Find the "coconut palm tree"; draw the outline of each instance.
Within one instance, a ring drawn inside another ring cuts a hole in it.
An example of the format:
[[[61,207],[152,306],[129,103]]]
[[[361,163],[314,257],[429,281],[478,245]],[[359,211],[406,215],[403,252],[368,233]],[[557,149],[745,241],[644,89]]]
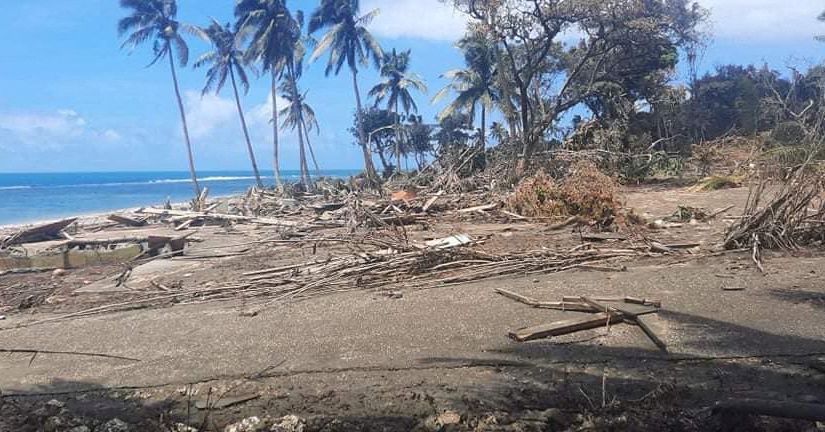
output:
[[[292,19],[286,4],[286,0],[237,0],[234,13],[237,20],[237,25],[241,32],[248,33],[251,37],[249,46],[246,52],[246,60],[260,62],[263,73],[269,72],[271,77],[270,91],[272,102],[273,150],[273,163],[276,185],[281,186],[279,155],[279,110],[277,105],[278,93],[278,84],[283,74],[286,59],[294,49],[294,45],[289,35],[295,32],[295,23]]]
[[[284,81],[281,86],[282,94],[288,105],[279,113],[284,116],[283,127],[289,127],[298,132],[301,181],[305,187],[309,187],[311,180],[307,163],[306,151],[308,140],[308,134],[307,119],[312,126],[317,126],[317,120],[313,111],[305,102],[306,93],[302,94],[299,88],[298,82],[303,72],[303,61],[306,55],[306,45],[312,41],[303,35],[304,16],[302,11],[296,11],[294,16],[288,15],[292,23],[289,27],[292,31],[284,34],[284,39],[292,45],[292,50],[286,53],[283,62],[285,69]],[[310,151],[314,161],[314,152]],[[315,163],[317,171],[317,161]]]
[[[372,160],[367,137],[362,125],[362,114],[363,110],[357,77],[359,65],[365,66],[371,62],[378,68],[383,55],[379,42],[372,36],[366,27],[378,13],[377,9],[360,16],[360,0],[321,0],[319,7],[312,13],[309,23],[309,34],[327,28],[327,32],[319,41],[312,55],[313,62],[328,51],[329,57],[325,71],[327,77],[332,73],[338,75],[345,63],[350,70],[356,101],[357,128],[365,165],[365,173],[369,181],[375,185],[379,180]]]
[[[451,92],[456,92],[456,97],[439,115],[439,121],[461,111],[468,111],[471,121],[475,118],[476,107],[480,105],[481,109],[480,146],[486,148],[486,113],[493,108],[499,99],[496,83],[497,70],[496,65],[496,53],[494,45],[484,35],[472,34],[459,41],[457,45],[464,53],[466,68],[462,69],[450,70],[441,76],[450,79],[451,83],[437,93],[433,99],[433,103],[439,101]]]
[[[203,30],[215,49],[205,53],[195,62],[194,67],[198,68],[208,64],[210,67],[207,71],[207,81],[201,93],[205,94],[213,90],[217,95],[224,86],[228,77],[231,82],[242,129],[247,147],[248,153],[258,187],[263,187],[254,152],[251,142],[239,95],[237,81],[239,80],[244,89],[244,93],[248,93],[249,83],[247,75],[243,65],[244,52],[241,48],[242,42],[238,32],[233,31],[229,24],[222,25],[213,19],[211,25]]]
[[[132,50],[144,43],[152,40],[154,56],[149,66],[153,65],[165,57],[168,59],[177,100],[188,157],[189,167],[195,195],[200,197],[201,191],[198,183],[193,154],[184,107],[180,92],[175,65],[175,53],[180,67],[185,67],[188,62],[189,54],[188,45],[182,36],[181,31],[204,38],[203,32],[197,27],[176,21],[177,7],[175,0],[120,0],[120,7],[130,10],[130,14],[118,21],[118,34],[122,37],[130,33],[120,48],[128,48]]]
[[[306,139],[308,138],[306,120],[304,116],[305,112],[304,98],[306,93],[302,94],[298,88],[298,80],[297,73],[294,68],[290,66],[286,75],[286,79],[281,86],[281,90],[283,93],[283,98],[287,101],[287,105],[281,109],[281,116],[283,116],[283,122],[281,127],[298,131],[298,147],[301,169],[301,183],[305,186],[309,186],[311,180],[307,164],[306,149]]]
[[[409,72],[410,50],[398,53],[394,48],[391,53],[384,53],[380,73],[384,80],[377,84],[369,91],[368,95],[374,98],[376,107],[386,99],[387,110],[394,114],[400,114],[399,107],[403,108],[404,114],[409,115],[410,111],[417,112],[417,106],[410,92],[411,89],[417,90],[423,93],[427,93],[427,88],[423,81],[418,75]],[[396,140],[395,153],[397,165],[397,170],[401,170],[400,116],[396,116]]]

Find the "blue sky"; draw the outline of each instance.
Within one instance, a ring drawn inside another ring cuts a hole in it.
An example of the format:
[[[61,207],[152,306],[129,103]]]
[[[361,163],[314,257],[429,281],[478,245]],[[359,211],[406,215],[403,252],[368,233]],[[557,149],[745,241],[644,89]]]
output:
[[[131,54],[121,51],[114,24],[123,14],[115,0],[41,0],[5,3],[0,11],[0,22],[5,23],[0,45],[3,59],[0,63],[0,172],[155,170],[186,170],[186,160],[168,68],[164,64],[145,69],[151,54],[148,46]],[[712,11],[710,27],[714,40],[703,58],[703,69],[726,63],[767,63],[778,69],[794,65],[803,67],[823,61],[825,44],[814,41],[813,35],[825,32],[825,26],[814,19],[825,7],[819,0],[699,0]],[[430,94],[417,97],[422,116],[431,120],[439,109],[428,101],[446,82],[438,77],[443,71],[461,66],[461,57],[452,44],[463,32],[465,18],[437,0],[362,0],[363,10],[382,9],[372,28],[385,48],[412,49],[412,69],[426,80]],[[179,72],[199,170],[246,169],[248,163],[233,101],[227,88],[219,95],[200,96],[204,71],[187,69]],[[349,75],[324,78],[322,62],[310,65],[302,83],[319,118],[321,133],[312,139],[322,168],[354,168],[360,166],[359,155],[347,130],[351,124],[354,101]],[[271,168],[271,129],[268,123],[267,79],[255,80],[244,102],[260,166]],[[181,20],[202,25],[212,16],[221,21],[231,20],[233,0],[178,0]],[[283,133],[283,166],[288,169],[297,167],[296,139],[292,133]],[[362,94],[378,81],[375,71],[360,74]],[[310,11],[317,0],[291,0],[291,8]],[[208,48],[200,41],[191,41],[193,58]]]

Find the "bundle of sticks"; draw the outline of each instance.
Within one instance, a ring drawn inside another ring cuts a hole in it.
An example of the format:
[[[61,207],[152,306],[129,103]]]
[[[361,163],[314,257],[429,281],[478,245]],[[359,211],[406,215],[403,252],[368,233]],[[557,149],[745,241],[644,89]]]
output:
[[[724,245],[726,249],[752,248],[754,261],[759,269],[763,270],[761,259],[761,249],[796,249],[802,246],[820,245],[825,244],[825,199],[822,194],[825,190],[825,177],[818,168],[805,165],[797,169],[788,181],[782,184],[773,197],[765,204],[769,183],[765,180],[760,181],[751,190],[742,218],[728,229]]]

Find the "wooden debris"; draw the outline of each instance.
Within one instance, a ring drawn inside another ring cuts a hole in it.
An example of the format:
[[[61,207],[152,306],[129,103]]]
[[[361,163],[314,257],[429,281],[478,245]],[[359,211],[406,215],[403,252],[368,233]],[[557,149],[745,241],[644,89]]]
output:
[[[627,240],[628,237],[614,233],[593,233],[591,234],[582,234],[581,239],[585,241],[593,241],[598,242],[611,241],[622,241]]]
[[[464,213],[483,212],[488,210],[492,210],[497,208],[502,204],[498,203],[489,204],[471,207],[457,210],[457,213]]]
[[[509,337],[517,341],[522,342],[545,338],[549,337],[558,336],[601,327],[622,321],[621,316],[617,314],[597,313],[597,314],[581,318],[566,320],[538,326],[521,329],[514,332],[509,333]]]
[[[139,227],[146,226],[148,223],[146,218],[137,219],[118,214],[112,214],[107,217],[107,219],[112,221],[126,226],[135,227]]]
[[[252,217],[236,215],[216,213],[195,212],[191,211],[165,209],[147,208],[143,208],[136,211],[138,213],[169,217],[196,218],[204,220],[209,220],[229,222],[250,223],[264,225],[276,226],[295,227],[301,224],[297,222],[279,219],[262,217]]]
[[[656,334],[651,328],[647,321],[647,317],[640,316],[636,316],[628,319],[628,321],[638,326],[653,343],[662,351],[667,353],[667,346],[664,341],[660,338]]]
[[[60,233],[66,228],[77,220],[77,218],[70,218],[59,221],[40,225],[30,228],[24,229],[0,241],[0,248],[21,244],[39,242],[53,240],[62,238]]]

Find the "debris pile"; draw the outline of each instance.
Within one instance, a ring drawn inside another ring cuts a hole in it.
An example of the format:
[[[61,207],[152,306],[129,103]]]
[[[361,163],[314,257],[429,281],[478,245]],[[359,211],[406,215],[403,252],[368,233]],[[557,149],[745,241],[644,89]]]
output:
[[[825,200],[822,195],[825,190],[825,175],[810,167],[804,166],[796,171],[789,181],[782,184],[772,197],[768,198],[769,182],[760,180],[751,191],[742,218],[729,229],[724,243],[725,249],[733,249],[751,247],[753,251],[753,259],[761,269],[760,249],[764,248],[793,250],[803,246],[822,246],[825,241]]]

